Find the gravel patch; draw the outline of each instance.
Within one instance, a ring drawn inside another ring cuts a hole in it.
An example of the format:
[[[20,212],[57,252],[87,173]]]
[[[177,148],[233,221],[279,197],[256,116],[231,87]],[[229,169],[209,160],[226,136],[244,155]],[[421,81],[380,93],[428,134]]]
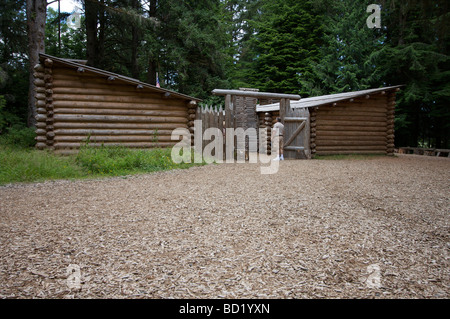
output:
[[[438,298],[447,299],[450,295],[450,276],[449,265],[450,159],[410,155],[399,155],[395,157],[378,157],[362,160],[305,160],[280,162],[279,173],[261,176],[259,164],[222,164],[151,174],[99,180],[59,181],[30,184],[17,184],[0,187],[0,298]]]

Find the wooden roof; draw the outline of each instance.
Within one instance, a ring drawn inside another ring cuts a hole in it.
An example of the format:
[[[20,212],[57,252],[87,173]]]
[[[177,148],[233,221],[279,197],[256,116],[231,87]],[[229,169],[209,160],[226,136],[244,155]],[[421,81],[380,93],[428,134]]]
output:
[[[368,95],[376,94],[385,91],[385,92],[389,91],[396,90],[403,85],[397,85],[399,86],[394,86],[372,89],[358,91],[327,95],[320,96],[301,99],[300,101],[291,101],[290,105],[293,108],[301,108],[316,107],[322,105],[340,102]],[[278,102],[273,104],[263,105],[257,105],[257,112],[263,112],[278,111],[280,106]]]
[[[150,89],[156,93],[162,93],[167,98],[176,98],[191,101],[199,102],[201,99],[196,98],[170,90],[162,88],[159,88],[155,86],[138,80],[133,78],[128,77],[111,72],[85,65],[83,60],[73,60],[60,58],[49,55],[48,54],[40,53],[40,59],[50,59],[58,63],[77,70],[82,70],[86,72],[91,72],[103,77],[108,78],[112,77],[116,80],[122,81],[133,85],[139,88],[146,88]]]

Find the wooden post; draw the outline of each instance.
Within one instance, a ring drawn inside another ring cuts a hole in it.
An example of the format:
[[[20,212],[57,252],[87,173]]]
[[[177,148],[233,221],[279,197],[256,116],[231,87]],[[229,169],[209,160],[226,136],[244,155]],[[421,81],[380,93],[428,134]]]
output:
[[[281,121],[284,125],[284,120],[286,112],[286,98],[285,100],[284,98],[280,100],[280,103],[279,116],[281,119]]]

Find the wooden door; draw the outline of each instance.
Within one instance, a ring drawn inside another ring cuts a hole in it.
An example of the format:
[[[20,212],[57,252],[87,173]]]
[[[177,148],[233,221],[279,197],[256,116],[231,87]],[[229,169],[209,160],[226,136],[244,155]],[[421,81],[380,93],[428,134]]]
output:
[[[290,101],[286,99],[287,100],[281,100],[280,105],[280,116],[285,127],[284,140],[284,157],[287,159],[311,159],[310,142],[310,118],[308,108],[296,108],[294,109],[290,107]]]

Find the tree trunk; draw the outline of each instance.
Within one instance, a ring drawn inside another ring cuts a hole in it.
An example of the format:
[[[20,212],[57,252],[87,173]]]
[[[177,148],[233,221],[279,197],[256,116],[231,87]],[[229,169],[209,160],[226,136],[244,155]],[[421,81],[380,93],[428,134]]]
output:
[[[156,85],[156,84],[157,62],[154,56],[150,56],[149,58],[147,72],[147,81],[149,84]],[[154,18],[156,17],[157,5],[157,0],[150,0],[149,5],[149,17]]]
[[[85,1],[85,13],[86,29],[87,51],[87,65],[93,66],[97,66],[97,54],[96,54],[98,42],[97,35],[98,13],[97,4],[93,3],[90,1]]]
[[[45,32],[46,10],[47,3],[46,0],[27,0],[27,21],[28,43],[29,67],[29,80],[28,103],[28,110],[27,125],[30,127],[35,127],[36,123],[36,118],[35,120],[36,112],[35,99],[34,95],[35,91],[34,76],[33,77],[34,70],[34,66],[39,63],[39,53],[45,53]]]
[[[87,61],[87,65],[92,66],[99,68],[104,67],[104,50],[105,32],[106,16],[105,18],[104,0],[98,0],[96,4],[94,1],[85,1],[85,10],[86,32]]]

